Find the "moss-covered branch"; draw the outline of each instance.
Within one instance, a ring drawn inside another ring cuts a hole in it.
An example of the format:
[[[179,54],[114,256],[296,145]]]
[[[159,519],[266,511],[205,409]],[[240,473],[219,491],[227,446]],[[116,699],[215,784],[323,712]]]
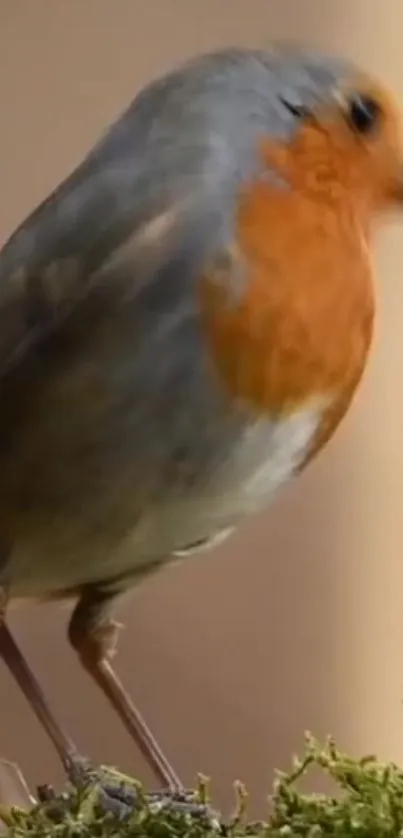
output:
[[[308,735],[304,757],[295,761],[291,773],[277,773],[269,803],[267,822],[247,822],[247,793],[240,783],[235,786],[236,804],[234,814],[228,819],[221,818],[211,807],[207,780],[200,778],[195,790],[181,797],[171,797],[162,793],[146,794],[140,784],[113,769],[103,768],[91,775],[82,790],[71,788],[58,795],[52,789],[40,790],[38,803],[29,811],[13,808],[0,807],[0,818],[7,824],[9,838],[126,838],[215,838],[216,834],[234,838],[249,836],[264,838],[317,838],[324,836],[346,838],[403,838],[403,770],[393,764],[382,764],[373,757],[354,760],[339,752],[331,739],[322,747]],[[337,788],[335,795],[302,794],[297,788],[298,780],[314,765],[318,766],[336,782]]]

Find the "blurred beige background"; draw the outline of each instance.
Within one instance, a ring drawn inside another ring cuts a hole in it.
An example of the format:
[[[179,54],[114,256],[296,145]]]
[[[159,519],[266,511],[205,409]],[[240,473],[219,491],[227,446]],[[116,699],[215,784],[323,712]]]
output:
[[[190,783],[198,769],[212,774],[218,803],[226,807],[232,799],[231,782],[240,775],[250,788],[255,812],[263,812],[273,766],[287,766],[291,752],[299,748],[306,727],[320,736],[332,731],[341,746],[356,752],[378,751],[382,756],[403,760],[403,338],[400,331],[403,307],[403,227],[395,226],[379,241],[379,329],[370,368],[352,413],[327,451],[264,517],[250,524],[222,550],[156,577],[123,603],[118,616],[126,623],[116,664],[184,780]],[[0,191],[0,237],[2,242],[22,218],[70,170],[146,80],[196,51],[232,43],[260,45],[274,36],[298,37],[343,51],[382,75],[403,99],[402,5],[396,0],[248,0],[0,0]],[[62,607],[38,606],[15,612],[11,621],[22,646],[59,714],[84,752],[150,779],[130,741],[76,662],[65,641],[66,610]],[[0,754],[19,762],[31,782],[57,781],[62,777],[56,757],[6,671],[0,667]]]

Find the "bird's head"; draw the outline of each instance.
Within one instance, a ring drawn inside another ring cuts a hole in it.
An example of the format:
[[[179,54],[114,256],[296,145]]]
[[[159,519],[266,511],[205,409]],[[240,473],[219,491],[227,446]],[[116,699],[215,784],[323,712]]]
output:
[[[346,65],[340,63],[340,74],[335,70],[330,74],[324,59],[323,68],[317,58],[314,67],[317,73],[326,69],[328,73],[317,81],[311,76],[311,82],[305,92],[299,80],[297,61],[293,68],[295,85],[290,74],[287,87],[278,90],[278,99],[289,114],[293,126],[288,143],[265,142],[264,154],[269,164],[274,165],[290,186],[308,194],[336,201],[347,197],[366,214],[399,207],[403,208],[403,121],[398,103],[386,87],[366,74],[353,68],[346,72]],[[305,58],[304,73],[307,66]]]

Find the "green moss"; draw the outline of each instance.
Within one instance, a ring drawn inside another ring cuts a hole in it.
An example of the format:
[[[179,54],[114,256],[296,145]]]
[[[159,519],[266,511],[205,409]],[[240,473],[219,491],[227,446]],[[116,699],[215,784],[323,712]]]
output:
[[[41,801],[29,811],[0,808],[0,816],[7,825],[9,838],[140,838],[214,838],[219,835],[235,838],[250,836],[254,838],[319,838],[327,835],[342,838],[403,838],[403,770],[393,764],[381,764],[374,756],[355,760],[339,752],[330,739],[323,748],[308,735],[303,759],[295,760],[292,772],[276,774],[266,822],[247,822],[247,794],[241,783],[235,786],[236,803],[234,814],[226,820],[211,809],[207,781],[200,777],[196,789],[179,799],[161,793],[147,794],[137,782],[112,769],[102,768],[90,777],[85,787],[79,790],[71,788],[58,795],[51,790],[41,790]],[[298,780],[312,766],[317,766],[336,782],[337,790],[334,795],[302,794],[297,787]]]

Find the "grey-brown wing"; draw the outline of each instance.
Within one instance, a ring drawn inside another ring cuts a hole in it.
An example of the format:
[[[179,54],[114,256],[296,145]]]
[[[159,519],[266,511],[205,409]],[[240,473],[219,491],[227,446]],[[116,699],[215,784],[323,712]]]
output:
[[[15,490],[19,505],[50,502],[64,506],[67,493],[70,499],[93,495],[101,474],[123,474],[128,458],[136,463],[139,486],[152,474],[159,475],[181,456],[179,448],[192,446],[204,414],[207,445],[210,384],[206,371],[206,351],[200,329],[196,284],[206,262],[229,241],[220,178],[211,178],[215,160],[208,141],[190,155],[184,168],[177,149],[170,153],[171,144],[159,144],[152,156],[145,143],[136,142],[128,154],[126,132],[120,144],[116,138],[123,130],[118,122],[109,138],[23,222],[0,254],[0,490],[4,497]],[[203,445],[195,447],[193,473],[204,458]]]
[[[111,187],[108,195],[104,194],[102,181],[95,176],[90,183],[72,184],[72,192],[65,183],[27,218],[11,238],[0,254],[0,380],[32,351],[63,326],[67,319],[92,300],[94,304],[94,317],[100,303],[106,304],[109,296],[116,301],[120,297],[122,302],[133,299],[139,290],[159,277],[172,265],[180,263],[186,271],[193,265],[196,272],[208,242],[208,230],[201,227],[198,235],[192,233],[185,217],[186,208],[191,200],[194,212],[197,201],[196,194],[147,207],[142,217],[137,206],[119,193],[119,184]]]

